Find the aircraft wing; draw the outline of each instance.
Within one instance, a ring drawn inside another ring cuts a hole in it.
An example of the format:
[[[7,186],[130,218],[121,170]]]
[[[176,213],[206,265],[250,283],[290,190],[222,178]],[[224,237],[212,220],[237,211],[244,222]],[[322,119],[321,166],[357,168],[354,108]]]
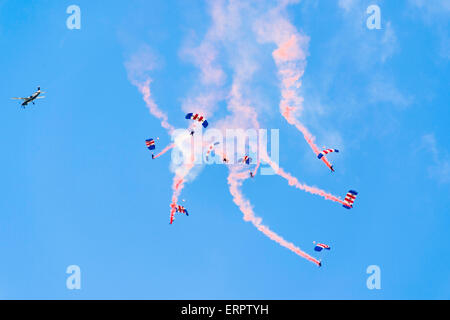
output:
[[[19,100],[25,100],[29,98],[14,97],[10,99],[14,99]]]
[[[34,99],[42,99],[46,97],[44,96],[38,96],[38,97]]]

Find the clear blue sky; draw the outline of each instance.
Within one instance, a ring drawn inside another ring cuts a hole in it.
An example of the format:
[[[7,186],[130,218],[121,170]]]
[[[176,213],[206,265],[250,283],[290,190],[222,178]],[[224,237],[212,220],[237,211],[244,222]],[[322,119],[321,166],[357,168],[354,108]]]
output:
[[[271,228],[309,253],[313,253],[312,240],[329,243],[333,250],[322,255],[325,265],[320,269],[269,240],[243,219],[228,190],[225,166],[206,167],[182,192],[191,216],[178,218],[174,226],[168,224],[172,177],[168,157],[152,161],[143,143],[146,138],[159,136],[164,143],[170,139],[146,108],[139,91],[129,82],[124,62],[145,45],[159,57],[158,68],[151,73],[153,98],[177,127],[186,125],[180,105],[198,79],[198,69],[180,53],[188,41],[199,42],[210,25],[210,15],[204,1],[50,1],[0,0],[0,139],[1,143],[0,172],[0,299],[417,299],[450,299],[449,246],[450,138],[450,72],[449,7],[446,1],[303,1],[287,9],[292,23],[311,39],[302,90],[306,103],[302,121],[317,137],[318,144],[343,150],[332,158],[337,172],[332,175],[311,152],[299,133],[278,114],[279,93],[271,55],[272,46],[261,45],[265,74],[255,85],[272,109],[262,121],[267,128],[280,128],[280,164],[301,180],[341,196],[351,187],[361,192],[353,210],[348,211],[337,205],[290,187],[278,176],[261,176],[246,182],[243,189],[257,212]],[[10,97],[30,95],[39,84],[47,97],[25,111]],[[382,30],[367,30],[365,8],[374,2],[381,7]],[[66,290],[66,267],[73,264],[81,266],[82,290]],[[66,8],[73,3],[81,6],[82,30],[66,29]],[[366,267],[377,264],[381,269],[381,290],[366,289]]]

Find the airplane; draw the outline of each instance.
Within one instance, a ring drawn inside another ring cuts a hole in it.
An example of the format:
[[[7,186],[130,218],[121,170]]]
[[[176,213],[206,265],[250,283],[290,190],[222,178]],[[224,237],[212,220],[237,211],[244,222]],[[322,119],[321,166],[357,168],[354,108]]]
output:
[[[23,98],[21,97],[14,97],[11,99],[23,100],[23,102],[21,105],[25,110],[25,106],[27,106],[30,102],[34,104],[33,105],[35,104],[34,100],[39,99],[45,98],[44,96],[40,96],[41,93],[45,93],[40,90],[40,87],[38,87],[36,92],[30,96],[28,97]]]

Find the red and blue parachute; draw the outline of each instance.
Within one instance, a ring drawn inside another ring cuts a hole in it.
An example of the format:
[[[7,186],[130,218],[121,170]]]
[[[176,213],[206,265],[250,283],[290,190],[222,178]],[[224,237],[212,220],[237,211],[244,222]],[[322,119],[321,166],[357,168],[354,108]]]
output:
[[[318,252],[321,252],[324,248],[325,250],[329,250],[331,249],[330,246],[327,245],[322,243],[317,243],[315,246],[314,250]]]
[[[251,158],[247,155],[245,156],[244,157],[239,159],[238,162],[247,164],[248,165],[252,162],[252,158]]]
[[[202,125],[205,129],[208,125],[208,122],[205,117],[196,113],[190,113],[186,114],[185,118],[191,120],[196,121],[202,124]]]
[[[170,220],[170,224],[172,224],[175,219],[174,215],[175,215],[176,212],[186,214],[186,216],[189,216],[189,214],[186,208],[180,205],[172,204],[171,205],[172,210],[171,208]]]
[[[176,212],[183,213],[187,215],[185,216],[189,216],[188,212],[185,207],[181,206],[182,205],[177,205],[175,208]]]
[[[150,139],[145,140],[146,145],[149,150],[155,150],[155,148],[156,148],[154,139],[150,138]]]
[[[344,208],[349,209],[353,208],[353,204],[355,200],[357,195],[358,195],[358,192],[354,191],[355,190],[350,190],[347,194],[343,202],[342,203]]]
[[[318,159],[320,159],[324,156],[330,153],[334,152],[338,153],[340,151],[336,149],[327,149],[323,150],[320,154],[319,152]]]

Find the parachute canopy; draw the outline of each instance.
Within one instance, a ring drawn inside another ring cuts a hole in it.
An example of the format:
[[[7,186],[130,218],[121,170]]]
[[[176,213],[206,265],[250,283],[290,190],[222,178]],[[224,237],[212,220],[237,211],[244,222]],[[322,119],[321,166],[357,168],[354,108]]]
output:
[[[244,156],[244,157],[239,159],[238,161],[242,163],[244,163],[248,165],[252,162],[252,158],[251,158],[248,156]]]
[[[358,195],[358,192],[351,190],[347,193],[347,194],[343,202],[343,207],[347,209],[349,209],[353,208],[353,204],[355,200],[357,195]]]
[[[150,138],[150,139],[145,140],[146,145],[149,150],[155,150],[155,143],[154,139]]]
[[[324,249],[329,250],[331,249],[330,246],[326,245],[327,244],[317,243],[315,246],[314,250],[318,252],[322,251]]]
[[[206,119],[201,115],[192,113],[187,113],[189,114],[186,114],[185,118],[188,119],[200,122],[205,129],[208,125],[208,123]]]
[[[172,224],[174,222],[175,218],[175,212],[183,213],[187,215],[185,216],[189,216],[188,211],[183,206],[174,204],[171,204],[171,208],[170,219],[170,224]]]
[[[324,156],[330,153],[334,152],[338,153],[340,151],[336,149],[326,149],[324,150],[320,153],[318,155],[318,159],[320,159]]]
[[[182,205],[177,205],[175,208],[176,212],[183,213],[187,215],[188,216],[189,216],[188,212],[185,207],[181,206]]]

